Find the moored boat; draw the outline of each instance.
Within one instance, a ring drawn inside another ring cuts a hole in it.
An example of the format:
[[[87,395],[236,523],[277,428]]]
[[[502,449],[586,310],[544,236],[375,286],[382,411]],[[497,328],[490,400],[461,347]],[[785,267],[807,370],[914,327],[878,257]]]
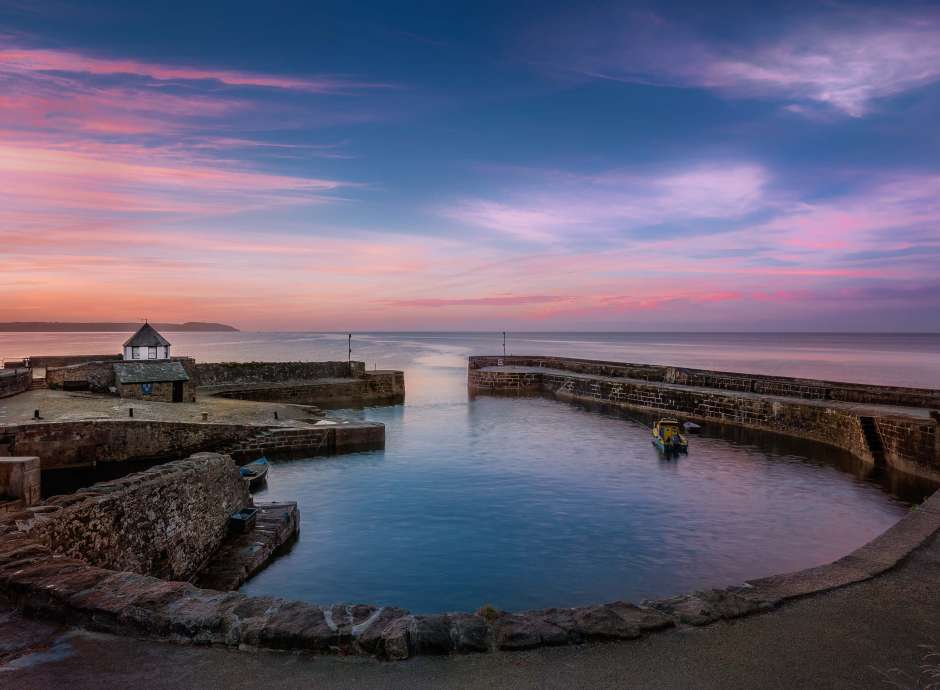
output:
[[[265,456],[241,467],[240,470],[241,475],[248,483],[250,492],[258,488],[265,482],[269,467],[269,464]]]
[[[688,453],[688,444],[687,440],[680,432],[680,426],[678,420],[668,419],[662,419],[655,423],[652,429],[652,433],[653,437],[652,442],[659,450],[665,454]]]

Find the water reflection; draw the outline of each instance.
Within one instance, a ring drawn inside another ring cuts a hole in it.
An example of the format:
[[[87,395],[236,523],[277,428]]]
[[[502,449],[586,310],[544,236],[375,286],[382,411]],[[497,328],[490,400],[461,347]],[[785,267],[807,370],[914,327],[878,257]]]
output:
[[[347,412],[354,417],[387,423],[386,451],[273,465],[268,490],[258,498],[300,500],[302,536],[291,552],[245,586],[247,593],[286,596],[322,603],[357,601],[404,606],[418,612],[474,609],[486,602],[509,609],[568,606],[621,598],[638,600],[803,568],[834,560],[876,536],[905,514],[909,506],[898,497],[922,495],[904,484],[888,482],[894,497],[880,490],[882,478],[868,476],[847,456],[790,438],[760,436],[727,427],[709,426],[693,439],[689,456],[664,462],[649,440],[648,420],[607,415],[542,398],[467,398],[465,387],[458,395],[446,373],[437,372],[435,391],[425,391],[401,406]]]

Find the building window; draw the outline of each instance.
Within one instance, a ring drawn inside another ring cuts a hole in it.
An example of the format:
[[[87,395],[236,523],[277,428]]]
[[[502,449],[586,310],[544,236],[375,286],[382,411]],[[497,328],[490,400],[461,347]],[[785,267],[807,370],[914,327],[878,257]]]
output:
[[[138,347],[133,347],[132,350],[132,359],[140,359],[140,348]]]
[[[148,348],[148,359],[157,359],[157,348],[156,346],[152,346]]]

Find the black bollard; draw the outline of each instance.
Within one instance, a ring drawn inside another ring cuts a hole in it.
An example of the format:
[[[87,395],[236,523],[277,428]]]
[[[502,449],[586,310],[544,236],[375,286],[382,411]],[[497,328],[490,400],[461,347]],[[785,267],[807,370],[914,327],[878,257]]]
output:
[[[35,409],[34,412],[34,419],[40,419],[40,413],[39,409]]]
[[[274,416],[275,420],[277,420],[279,419],[278,415],[278,411],[276,409],[274,412]]]
[[[131,417],[131,419],[134,415],[134,410],[131,406],[128,411],[129,411],[129,417]]]

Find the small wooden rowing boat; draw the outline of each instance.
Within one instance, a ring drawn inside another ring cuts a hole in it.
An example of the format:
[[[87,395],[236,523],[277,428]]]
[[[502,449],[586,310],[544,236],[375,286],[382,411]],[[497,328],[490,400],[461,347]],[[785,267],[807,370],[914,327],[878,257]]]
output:
[[[254,491],[264,483],[269,469],[269,464],[266,458],[262,457],[241,467],[240,470],[241,475],[248,483],[250,491]]]

